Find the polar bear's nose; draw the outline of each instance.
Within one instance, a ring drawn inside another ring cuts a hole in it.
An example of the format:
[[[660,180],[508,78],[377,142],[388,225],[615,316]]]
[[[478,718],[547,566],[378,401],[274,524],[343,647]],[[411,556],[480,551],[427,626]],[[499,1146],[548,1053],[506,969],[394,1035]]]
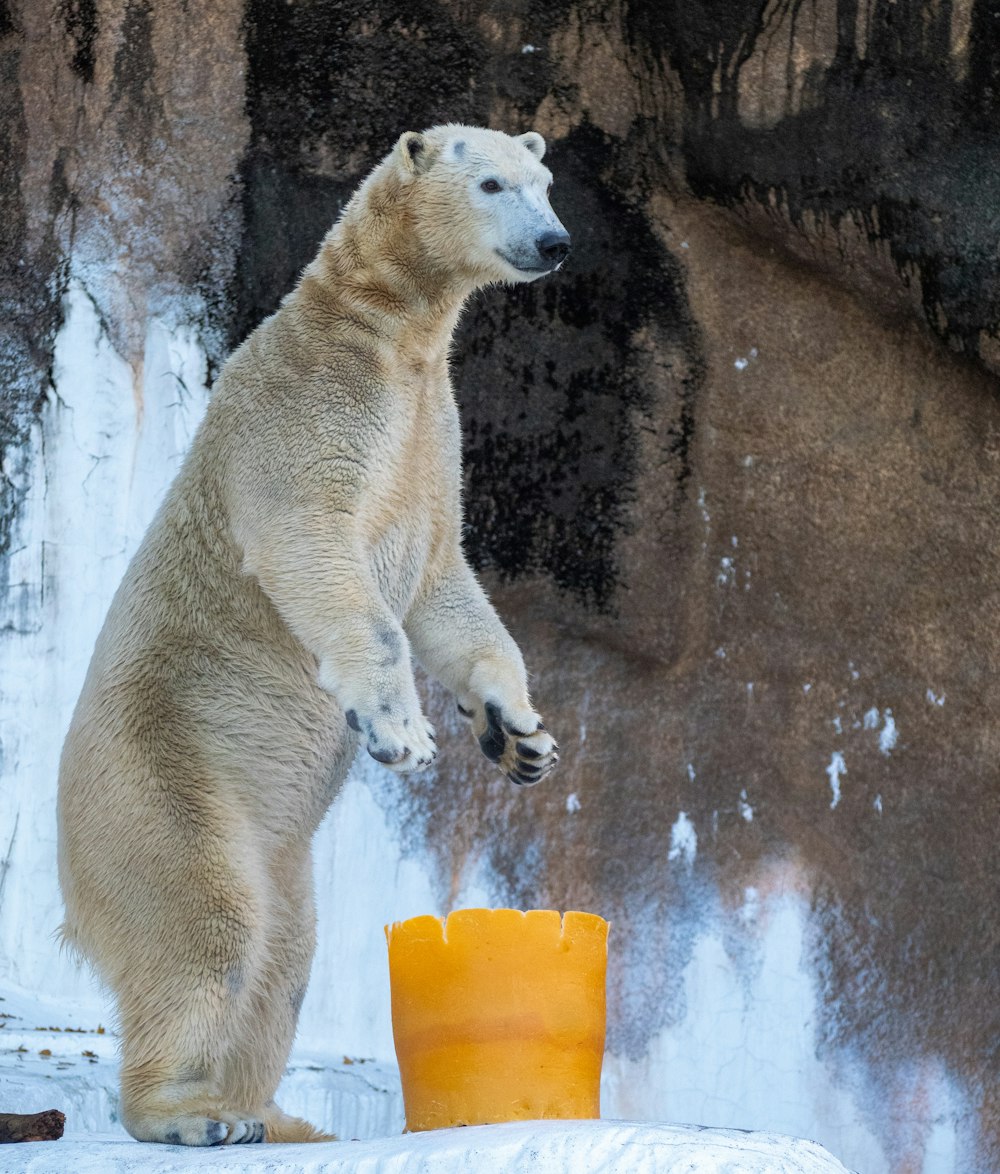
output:
[[[563,261],[570,252],[570,236],[564,231],[547,231],[536,239],[536,247],[542,258],[554,266]]]

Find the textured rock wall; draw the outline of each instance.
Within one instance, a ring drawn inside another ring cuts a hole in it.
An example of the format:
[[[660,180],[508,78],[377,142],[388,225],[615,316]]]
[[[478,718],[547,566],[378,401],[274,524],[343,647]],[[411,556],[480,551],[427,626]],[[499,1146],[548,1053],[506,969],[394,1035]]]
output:
[[[1000,480],[1000,179],[1000,4],[995,0],[642,3],[439,2],[153,3],[148,0],[25,0],[0,7],[2,342],[4,470],[17,466],[31,426],[53,401],[52,353],[69,273],[82,282],[141,399],[147,320],[157,316],[197,330],[211,366],[279,301],[361,175],[402,130],[454,119],[546,134],[557,181],[552,201],[574,236],[574,254],[560,276],[532,287],[481,294],[464,318],[454,365],[466,435],[468,546],[535,670],[535,697],[565,750],[558,777],[532,793],[513,792],[456,736],[434,776],[377,782],[375,794],[409,854],[430,859],[444,906],[471,871],[488,878],[494,901],[593,908],[615,921],[611,1046],[636,1065],[686,1014],[684,975],[709,927],[746,984],[759,969],[757,907],[790,889],[808,908],[804,966],[817,986],[819,1021],[807,1024],[822,1062],[856,1086],[861,1115],[882,1149],[864,1169],[992,1171],[1000,1160],[998,849],[996,509]],[[954,1090],[952,1163],[929,1157],[938,1071]],[[2,538],[17,526],[25,479],[6,475]],[[450,728],[448,703],[434,695],[435,721]]]

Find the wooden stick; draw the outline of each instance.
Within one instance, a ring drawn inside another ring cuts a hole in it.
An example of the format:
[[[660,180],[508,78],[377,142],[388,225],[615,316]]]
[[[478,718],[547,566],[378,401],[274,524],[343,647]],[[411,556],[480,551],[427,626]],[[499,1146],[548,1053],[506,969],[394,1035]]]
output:
[[[42,1141],[60,1139],[63,1133],[65,1122],[65,1114],[58,1110],[53,1109],[36,1114],[21,1115],[0,1113],[0,1143]]]

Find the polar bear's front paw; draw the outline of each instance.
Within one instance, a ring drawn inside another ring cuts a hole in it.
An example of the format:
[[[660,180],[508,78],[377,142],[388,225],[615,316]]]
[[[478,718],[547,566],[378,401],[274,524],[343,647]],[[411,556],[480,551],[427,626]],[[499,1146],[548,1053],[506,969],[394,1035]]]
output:
[[[557,745],[536,713],[528,709],[515,712],[506,710],[492,701],[486,701],[482,706],[471,709],[459,704],[459,712],[471,721],[483,754],[497,765],[512,782],[524,786],[535,785],[550,772],[559,760]]]
[[[391,705],[381,704],[379,713],[369,716],[349,708],[345,714],[348,725],[365,739],[368,752],[375,760],[400,774],[423,769],[430,765],[436,757],[438,750],[434,728],[419,711],[415,715],[407,716],[397,713]]]

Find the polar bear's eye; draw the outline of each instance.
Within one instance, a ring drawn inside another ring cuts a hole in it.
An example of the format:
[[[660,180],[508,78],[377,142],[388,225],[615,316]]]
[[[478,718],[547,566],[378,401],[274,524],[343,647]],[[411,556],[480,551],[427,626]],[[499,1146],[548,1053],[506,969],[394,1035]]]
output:
[[[487,193],[493,194],[502,191],[501,185],[496,179],[487,179],[480,184],[481,190]]]

